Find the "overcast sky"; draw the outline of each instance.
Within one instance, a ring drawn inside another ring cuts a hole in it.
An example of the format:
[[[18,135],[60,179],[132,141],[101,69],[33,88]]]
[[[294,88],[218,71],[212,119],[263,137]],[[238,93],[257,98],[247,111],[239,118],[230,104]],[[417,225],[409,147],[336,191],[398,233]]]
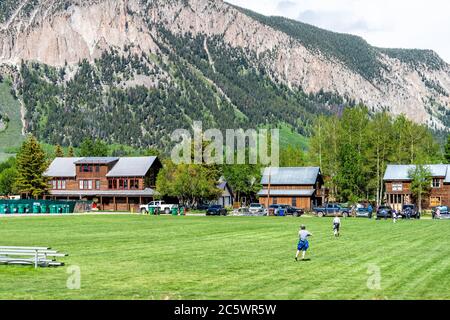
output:
[[[283,16],[318,26],[333,31],[349,33],[362,36],[372,45],[382,47],[433,49],[445,60],[450,64],[450,1],[446,0],[224,0],[228,2],[267,15],[274,15]]]

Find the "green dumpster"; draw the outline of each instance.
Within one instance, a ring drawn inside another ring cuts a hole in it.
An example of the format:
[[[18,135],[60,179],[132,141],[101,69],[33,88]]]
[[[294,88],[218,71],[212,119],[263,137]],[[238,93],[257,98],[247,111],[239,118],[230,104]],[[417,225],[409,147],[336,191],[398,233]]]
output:
[[[149,211],[150,215],[155,215],[155,208],[153,207],[149,207]]]
[[[34,203],[33,206],[32,212],[35,214],[40,213],[40,204],[38,203]]]
[[[70,213],[70,206],[66,204],[65,206],[64,204],[64,213],[66,214]]]
[[[24,212],[24,204],[18,204],[17,206],[17,210],[19,214],[23,214]]]
[[[5,214],[6,212],[6,205],[4,204],[0,204],[0,214]]]
[[[30,213],[31,209],[30,211],[30,205],[29,204],[25,204],[24,207],[24,213]]]
[[[49,210],[51,214],[57,213],[56,212],[56,206],[54,205],[50,205],[49,208],[51,210]]]
[[[180,216],[184,216],[185,215],[185,211],[184,207],[181,207],[179,208]]]
[[[41,204],[40,212],[43,213],[48,213],[47,205],[45,204]]]
[[[171,210],[171,214],[174,216],[177,216],[178,214],[178,208],[177,207],[173,207]]]

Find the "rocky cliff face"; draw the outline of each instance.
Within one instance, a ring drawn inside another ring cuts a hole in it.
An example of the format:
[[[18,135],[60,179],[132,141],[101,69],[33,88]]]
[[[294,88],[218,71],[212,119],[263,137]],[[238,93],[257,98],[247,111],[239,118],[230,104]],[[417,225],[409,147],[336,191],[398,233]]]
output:
[[[214,60],[208,51],[209,39],[218,39],[230,48],[240,50],[243,56],[255,69],[263,70],[274,83],[281,83],[294,90],[302,90],[308,94],[322,91],[334,93],[349,100],[364,103],[375,110],[388,109],[394,114],[404,113],[411,119],[438,128],[448,127],[447,113],[450,107],[450,66],[428,51],[425,56],[439,62],[435,65],[416,57],[409,62],[404,51],[392,52],[367,46],[371,58],[379,69],[374,77],[368,76],[364,70],[364,65],[358,69],[348,63],[347,59],[327,51],[320,45],[313,47],[302,39],[301,24],[286,20],[272,24],[257,16],[218,0],[47,0],[19,0],[6,11],[0,25],[0,63],[19,66],[22,60],[33,61],[55,67],[77,68],[77,64],[84,59],[93,64],[106,50],[113,48],[121,53],[127,51],[133,54],[167,58],[169,53],[161,53],[161,46],[168,42],[161,35],[162,28],[175,37],[204,37],[203,52],[214,73]],[[127,86],[142,85],[156,88],[162,76],[173,82],[175,77],[167,70],[158,74],[158,79],[153,75],[136,75],[122,84]],[[223,88],[220,84],[204,75],[220,93]],[[342,48],[339,42],[332,50],[348,49],[348,42],[342,43]],[[72,74],[69,70],[64,81],[69,81]],[[365,55],[356,49],[353,55]],[[418,51],[410,54],[419,57]]]

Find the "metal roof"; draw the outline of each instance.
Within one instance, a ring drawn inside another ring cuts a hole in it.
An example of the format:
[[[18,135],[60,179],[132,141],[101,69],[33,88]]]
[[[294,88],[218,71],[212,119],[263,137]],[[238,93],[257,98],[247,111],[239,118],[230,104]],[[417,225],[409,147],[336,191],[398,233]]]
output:
[[[76,175],[76,167],[74,164],[74,162],[78,161],[83,158],[72,158],[68,157],[70,158],[55,158],[52,162],[49,167],[44,174],[45,176],[54,177],[75,177]]]
[[[107,177],[144,177],[157,158],[158,157],[131,157],[115,158],[111,157],[99,158],[83,158],[79,157],[77,158],[55,158],[47,170],[44,175],[51,177],[76,177],[76,164],[108,164],[112,162],[116,162],[111,170],[107,173]]]
[[[265,168],[261,181],[261,184],[266,185],[269,183],[269,172],[270,174],[270,181],[271,185],[313,185],[316,183],[317,179],[320,174],[320,167],[305,167],[277,168],[271,167],[273,168]]]
[[[314,194],[315,190],[313,189],[301,189],[297,190],[287,189],[271,189],[270,192],[270,196],[299,196],[310,197]],[[257,194],[260,196],[266,196],[268,195],[268,191],[267,189],[263,189]]]
[[[117,157],[85,157],[73,162],[77,165],[78,164],[110,164],[120,159]]]
[[[156,192],[155,193],[155,189],[147,188],[143,190],[51,190],[49,194],[56,196],[77,196],[75,197],[82,196],[120,196],[154,196]]]
[[[409,176],[409,171],[415,168],[415,165],[388,165],[384,177],[384,181],[406,181],[411,180]],[[449,165],[445,164],[437,164],[435,165],[425,165],[431,172],[433,177],[443,177],[445,178],[444,182],[450,183],[450,174]]]
[[[106,177],[142,177],[146,175],[148,171],[158,157],[153,156],[151,157],[121,157],[111,170],[106,174]]]

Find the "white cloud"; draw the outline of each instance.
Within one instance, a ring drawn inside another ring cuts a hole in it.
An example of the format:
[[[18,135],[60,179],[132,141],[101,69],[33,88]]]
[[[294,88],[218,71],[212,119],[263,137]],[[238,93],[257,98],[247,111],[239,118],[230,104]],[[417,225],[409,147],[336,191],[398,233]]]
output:
[[[267,15],[279,15],[309,23],[333,31],[349,33],[361,36],[374,46],[431,49],[435,51],[450,64],[450,1],[442,0],[225,0],[228,2]]]

